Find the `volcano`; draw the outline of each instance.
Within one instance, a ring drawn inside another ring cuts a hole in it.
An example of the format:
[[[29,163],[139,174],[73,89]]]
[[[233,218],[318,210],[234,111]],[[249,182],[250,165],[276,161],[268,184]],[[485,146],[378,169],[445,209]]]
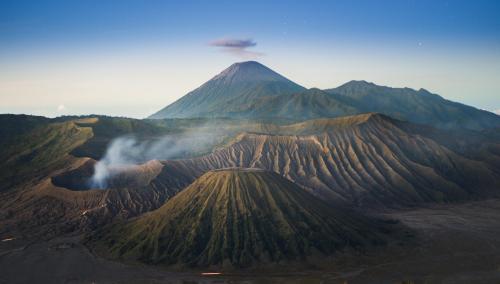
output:
[[[149,117],[154,119],[171,118],[214,117],[248,117],[251,110],[247,107],[261,97],[269,97],[300,92],[305,90],[305,88],[291,81],[258,62],[252,61],[247,62],[235,63],[201,86],[181,98],[175,102]]]
[[[255,61],[234,64],[198,88],[148,118],[154,119],[177,118],[238,118],[262,120],[273,120],[280,119],[297,122],[317,118],[332,118],[374,112],[381,113],[398,119],[445,129],[465,128],[475,130],[492,129],[500,127],[500,116],[493,113],[445,99],[424,89],[415,90],[410,88],[391,88],[364,81],[351,81],[336,88],[323,90],[316,88],[307,89],[289,80],[265,66]]]
[[[99,231],[90,242],[100,251],[117,258],[170,265],[186,265],[190,267],[220,266],[227,267],[244,267],[259,263],[275,263],[321,257],[346,249],[362,249],[373,246],[384,244],[389,233],[385,223],[343,209],[330,206],[290,181],[274,173],[258,169],[230,168],[207,172],[157,210],[126,223],[117,224]]]

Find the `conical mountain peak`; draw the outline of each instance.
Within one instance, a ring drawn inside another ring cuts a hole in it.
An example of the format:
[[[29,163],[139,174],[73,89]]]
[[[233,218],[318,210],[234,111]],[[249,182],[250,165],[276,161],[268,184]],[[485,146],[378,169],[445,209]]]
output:
[[[245,82],[268,82],[272,81],[281,82],[288,82],[292,83],[291,81],[262,64],[258,62],[254,61],[247,61],[243,62],[235,63],[230,66],[212,79],[213,80],[222,81],[227,84]]]
[[[251,109],[246,112],[242,106],[247,106],[264,98],[282,95],[289,95],[304,91],[305,88],[291,81],[267,67],[255,61],[248,61],[233,64],[211,79],[199,87],[150,117],[151,118],[182,118],[205,117],[248,117],[252,115]]]
[[[378,221],[341,208],[330,206],[290,181],[275,173],[258,169],[228,168],[207,172],[157,210],[132,221],[107,228],[96,234],[90,242],[94,248],[116,258],[160,264],[204,267],[211,266],[238,267],[253,266],[262,263],[300,260],[310,257],[329,255],[346,248],[354,249],[370,247],[376,244],[383,244],[392,229]]]

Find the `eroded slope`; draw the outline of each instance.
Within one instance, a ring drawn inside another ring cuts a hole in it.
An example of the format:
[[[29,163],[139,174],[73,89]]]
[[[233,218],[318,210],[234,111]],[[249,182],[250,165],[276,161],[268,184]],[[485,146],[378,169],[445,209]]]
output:
[[[382,115],[374,114],[363,115],[332,120],[311,121],[281,128],[279,132],[288,133],[317,133],[302,136],[294,135],[277,135],[246,133],[239,135],[229,146],[216,150],[212,154],[196,159],[165,162],[165,168],[171,167],[184,169],[198,175],[207,170],[228,167],[255,167],[274,171],[308,189],[315,194],[327,200],[348,202],[361,206],[380,206],[384,207],[413,205],[424,202],[436,202],[465,200],[498,195],[500,180],[498,164],[499,159],[497,142],[484,139],[482,143],[477,143],[474,151],[465,149],[461,151],[416,131],[407,131],[406,125]],[[464,143],[468,143],[464,137]]]
[[[302,261],[309,257],[321,257],[347,248],[360,249],[383,244],[391,231],[385,223],[367,218],[341,208],[332,207],[276,173],[253,169],[237,169],[233,168],[207,172],[159,209],[124,224],[116,224],[102,230],[93,236],[90,242],[97,250],[116,258],[171,265],[206,266],[212,265],[229,267],[236,266],[245,266],[294,260]]]

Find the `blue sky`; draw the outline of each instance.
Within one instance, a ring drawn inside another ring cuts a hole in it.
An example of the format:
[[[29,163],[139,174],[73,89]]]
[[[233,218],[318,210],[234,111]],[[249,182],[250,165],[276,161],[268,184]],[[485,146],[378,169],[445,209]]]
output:
[[[27,113],[51,116],[94,113],[138,117],[145,117],[200,85],[234,62],[255,59],[306,87],[332,88],[352,79],[362,79],[385,85],[400,87],[424,88],[450,99],[493,111],[500,108],[500,1],[223,1],[75,1],[2,1],[0,5],[0,113]],[[243,49],[231,49],[215,44],[234,40],[249,41],[255,44]]]

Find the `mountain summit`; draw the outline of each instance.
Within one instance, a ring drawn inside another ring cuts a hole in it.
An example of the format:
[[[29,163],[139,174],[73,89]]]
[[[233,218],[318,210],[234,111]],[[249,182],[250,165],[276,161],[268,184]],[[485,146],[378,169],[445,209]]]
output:
[[[305,88],[291,81],[258,62],[252,61],[235,63],[198,88],[192,91],[175,102],[149,117],[154,119],[173,118],[214,117],[235,117],[233,116],[246,117],[244,114],[247,106],[262,97],[274,96],[299,92],[304,91]]]
[[[153,119],[176,118],[206,118],[217,117],[259,119],[287,119],[297,121],[320,118],[334,118],[343,116],[374,112],[382,113],[400,119],[422,124],[426,124],[441,128],[464,128],[477,130],[500,127],[500,116],[465,105],[447,100],[424,89],[415,90],[410,88],[394,88],[378,85],[365,81],[351,81],[337,88],[322,90],[316,88],[306,89],[256,61],[248,61],[234,64],[229,67],[198,88],[151,116]]]
[[[222,84],[231,84],[243,82],[263,82],[268,81],[294,83],[286,78],[267,67],[255,61],[247,61],[245,62],[235,63],[223,71],[212,79],[218,81]]]

